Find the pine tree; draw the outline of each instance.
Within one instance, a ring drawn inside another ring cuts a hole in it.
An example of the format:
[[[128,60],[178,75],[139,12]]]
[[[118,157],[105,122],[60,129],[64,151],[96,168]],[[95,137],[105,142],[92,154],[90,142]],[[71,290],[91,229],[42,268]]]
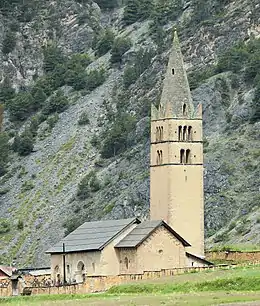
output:
[[[140,2],[139,0],[128,0],[127,4],[124,10],[124,13],[123,20],[126,25],[129,25],[135,22],[140,18],[139,14]]]
[[[139,8],[139,16],[141,19],[145,19],[150,17],[153,11],[154,7],[154,1],[152,0],[142,0],[144,1],[140,1]]]
[[[10,79],[7,77],[5,77],[4,80],[0,86],[0,103],[4,104],[5,102],[14,98],[15,92],[15,91],[12,87],[12,85]]]
[[[32,94],[34,102],[33,105],[34,103],[34,109],[36,110],[42,107],[47,98],[47,96],[43,90],[43,89],[39,87],[40,88],[35,87],[37,88],[33,88]]]
[[[13,150],[19,154],[19,155],[24,156],[29,155],[33,150],[34,144],[33,137],[32,133],[28,130],[25,130],[20,136],[16,136],[14,140],[13,146]]]
[[[0,176],[1,176],[5,173],[7,165],[9,158],[10,150],[8,142],[8,137],[6,133],[0,133]]]

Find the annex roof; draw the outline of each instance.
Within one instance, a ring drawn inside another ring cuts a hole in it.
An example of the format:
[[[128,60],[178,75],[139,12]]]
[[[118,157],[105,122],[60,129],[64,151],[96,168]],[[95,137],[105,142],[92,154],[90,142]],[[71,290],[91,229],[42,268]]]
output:
[[[16,272],[16,268],[8,266],[0,265],[0,270],[8,277],[10,277],[15,270]]]
[[[206,260],[206,259],[193,254],[186,252],[186,256],[194,259],[198,261],[200,261],[205,264],[210,266],[214,265],[214,264]]]
[[[53,247],[46,251],[46,253],[63,253],[63,245],[64,243],[66,253],[86,251],[90,251],[101,250],[111,241],[127,228],[131,225],[135,223],[140,223],[140,220],[136,218],[130,218],[132,219],[111,220],[88,222],[83,224],[74,231],[67,236],[56,244]]]
[[[132,248],[137,247],[155,231],[158,227],[163,226],[170,231],[172,235],[176,237],[184,246],[189,246],[191,245],[178,234],[166,223],[162,220],[152,220],[150,221],[146,221],[139,224],[124,238],[114,247],[119,248]]]

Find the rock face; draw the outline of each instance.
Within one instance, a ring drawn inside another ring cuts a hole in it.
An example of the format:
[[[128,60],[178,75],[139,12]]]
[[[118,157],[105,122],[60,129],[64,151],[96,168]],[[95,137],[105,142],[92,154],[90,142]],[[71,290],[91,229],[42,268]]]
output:
[[[51,40],[56,42],[66,54],[86,52],[95,58],[88,70],[104,67],[107,81],[93,91],[76,91],[66,85],[62,89],[70,101],[70,107],[60,114],[54,127],[50,130],[48,120],[40,124],[33,151],[29,156],[21,157],[14,153],[6,175],[0,178],[0,206],[1,218],[10,221],[10,232],[1,235],[1,263],[9,263],[15,258],[19,265],[34,266],[44,266],[50,263],[44,253],[46,249],[64,236],[64,230],[90,220],[139,216],[144,219],[148,217],[149,207],[149,105],[159,97],[170,44],[170,30],[176,22],[169,22],[164,29],[169,35],[165,38],[167,47],[153,57],[150,65],[127,90],[123,85],[123,72],[140,47],[154,49],[159,48],[153,42],[148,20],[124,27],[122,21],[122,6],[109,12],[101,10],[95,2],[88,1],[84,4],[71,0],[43,1],[32,19],[27,22],[19,22],[19,28],[16,32],[16,45],[13,51],[6,55],[0,52],[0,79],[8,75],[17,90],[32,85],[37,77],[43,75],[43,46]],[[233,86],[230,72],[224,72],[206,79],[192,92],[194,104],[203,103],[205,145],[205,222],[209,245],[217,242],[228,243],[246,243],[255,244],[260,242],[259,227],[259,147],[260,131],[259,122],[250,125],[252,99],[254,95],[253,86]],[[252,1],[237,0],[226,4],[222,14],[212,20],[206,20],[199,26],[191,22],[191,17],[197,2],[185,3],[178,17],[183,54],[189,72],[197,71],[216,63],[217,57],[239,40],[246,40],[252,34],[260,36],[259,22],[260,8],[258,4],[252,8]],[[111,129],[111,122],[119,110],[136,117],[135,127],[126,136],[127,150],[110,158],[101,158],[99,149],[93,145],[93,136],[99,135]],[[123,57],[120,66],[110,64],[110,52],[98,58],[92,49],[98,33],[108,26],[113,28],[116,35],[130,37],[134,45]],[[100,184],[82,201],[77,195],[78,185],[84,176],[93,170]],[[3,16],[0,20],[0,45],[3,45],[4,35],[12,22],[11,16]],[[9,114],[5,111],[4,126],[5,131],[23,130],[27,122],[15,127],[9,120]],[[77,123],[83,112],[88,114],[90,123],[82,126]],[[218,1],[210,0],[211,5],[218,5]]]

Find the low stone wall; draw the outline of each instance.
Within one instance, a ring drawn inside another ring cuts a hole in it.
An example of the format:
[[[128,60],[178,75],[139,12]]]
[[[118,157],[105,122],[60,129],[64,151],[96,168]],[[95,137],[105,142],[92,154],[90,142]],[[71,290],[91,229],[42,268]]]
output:
[[[49,280],[50,275],[42,276],[38,278],[30,276],[23,276],[19,281],[19,295],[26,291],[27,292],[31,292],[32,295],[43,294],[82,294],[104,292],[116,285],[131,283],[136,281],[147,280],[153,280],[159,278],[168,277],[181,274],[188,273],[203,271],[208,270],[213,270],[211,271],[222,269],[224,268],[229,269],[234,267],[234,265],[221,265],[222,266],[197,267],[181,268],[157,271],[149,271],[142,274],[125,275],[113,276],[91,276],[87,277],[84,283],[76,284],[70,284],[63,286],[53,286],[53,284],[48,282],[46,284],[46,280]],[[12,296],[12,284],[10,280],[5,281],[2,285],[0,281],[0,296]],[[240,265],[235,265],[236,266],[247,266],[247,264],[242,264]],[[260,264],[260,261],[255,263],[251,265]]]
[[[260,261],[260,251],[245,252],[235,251],[213,251],[211,252],[207,252],[206,255],[206,259],[210,261],[213,260],[223,260],[241,262],[250,262],[252,263]]]
[[[0,296],[8,296],[12,295],[12,291],[11,282],[9,279],[0,279]]]
[[[199,267],[183,268],[155,271],[144,272],[143,274],[124,275],[114,276],[91,276],[87,277],[85,282],[81,284],[73,284],[64,286],[56,287],[27,287],[32,291],[32,295],[41,294],[70,294],[74,293],[81,294],[93,293],[104,292],[116,285],[126,284],[137,281],[161,278],[166,277],[199,271],[210,270],[214,270],[220,268],[215,266],[210,267]]]

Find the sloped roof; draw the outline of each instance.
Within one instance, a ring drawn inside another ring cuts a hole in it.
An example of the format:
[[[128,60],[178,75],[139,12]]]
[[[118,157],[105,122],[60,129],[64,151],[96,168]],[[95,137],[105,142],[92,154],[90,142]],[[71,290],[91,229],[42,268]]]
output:
[[[167,229],[185,246],[189,246],[191,245],[178,234],[167,224],[162,220],[149,220],[151,221],[146,221],[139,224],[124,238],[114,247],[119,248],[129,248],[137,247],[155,231],[158,227],[163,226]]]
[[[65,251],[66,253],[86,251],[90,251],[101,250],[112,240],[116,237],[127,228],[131,225],[135,223],[140,223],[140,220],[136,218],[130,218],[132,219],[110,220],[90,222],[86,222],[55,245],[53,247],[46,251],[46,253],[63,253],[63,242],[65,245]]]
[[[214,264],[208,261],[204,258],[200,257],[190,253],[186,252],[186,256],[202,262],[205,264],[209,265],[210,266],[214,265]]]
[[[6,276],[10,277],[12,274],[12,272],[16,271],[16,268],[8,266],[0,265],[0,269],[5,275],[6,273]]]

